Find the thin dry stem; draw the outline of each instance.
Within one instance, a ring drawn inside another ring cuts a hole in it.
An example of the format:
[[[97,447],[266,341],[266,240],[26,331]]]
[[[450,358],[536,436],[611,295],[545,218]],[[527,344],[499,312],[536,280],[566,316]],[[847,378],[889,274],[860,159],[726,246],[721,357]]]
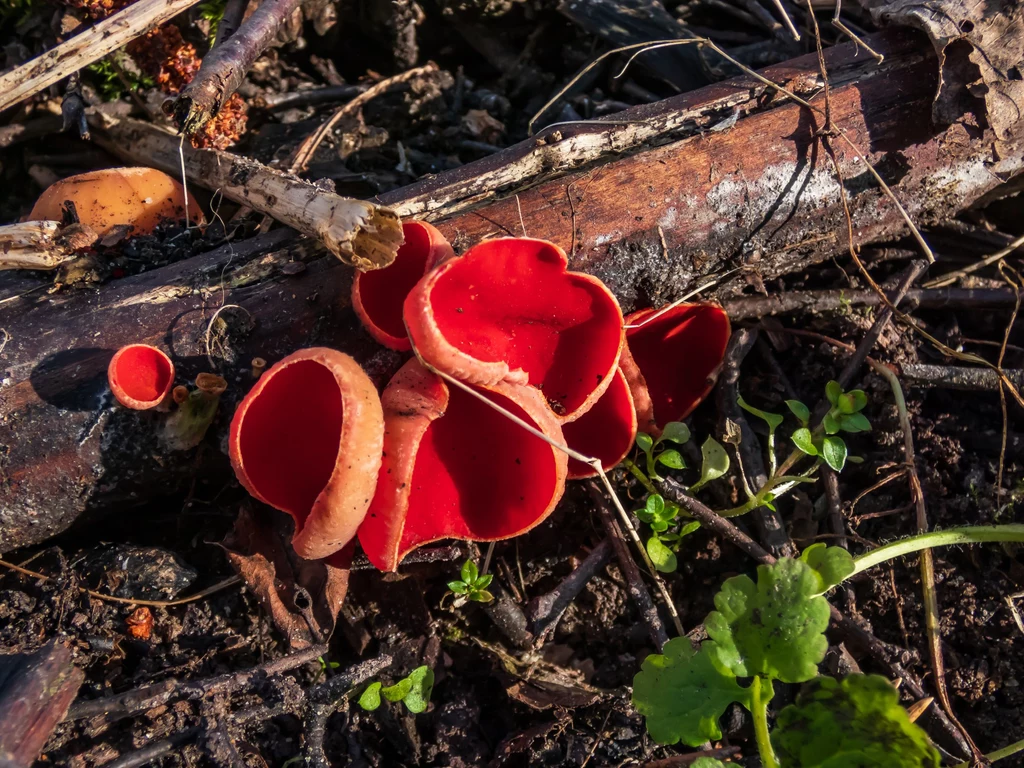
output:
[[[973,264],[956,271],[945,274],[923,284],[923,288],[939,288],[949,286],[961,278],[1002,260],[1024,245],[1024,235],[1022,235],[998,251]]]

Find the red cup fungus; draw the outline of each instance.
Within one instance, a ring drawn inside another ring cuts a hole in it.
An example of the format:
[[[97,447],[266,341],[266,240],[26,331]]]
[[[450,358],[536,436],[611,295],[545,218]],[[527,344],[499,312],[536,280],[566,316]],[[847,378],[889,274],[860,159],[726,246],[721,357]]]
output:
[[[407,334],[402,315],[403,302],[410,291],[433,267],[455,254],[452,247],[436,228],[426,222],[410,221],[403,224],[405,243],[399,248],[395,260],[385,268],[367,271],[356,271],[352,287],[352,306],[363,325],[373,338],[381,344],[396,351],[409,351],[412,347]]]
[[[627,316],[626,348],[623,352],[620,365],[631,390],[636,410],[639,430],[658,436],[664,424],[682,419],[689,415],[711,390],[719,372],[730,335],[730,322],[723,308],[712,304],[682,304],[660,314],[660,310],[644,309]]]
[[[108,366],[108,383],[111,391],[120,404],[133,410],[145,410],[157,407],[164,401],[171,389],[174,378],[174,367],[169,357],[159,349],[145,344],[133,344],[121,348],[115,353]]]
[[[629,387],[621,370],[616,369],[611,385],[590,410],[578,419],[562,427],[567,446],[584,455],[599,459],[603,470],[609,470],[621,462],[632,448],[637,432],[637,418]],[[597,477],[597,470],[583,462],[570,458],[568,464],[568,480]]]
[[[28,216],[29,220],[62,220],[62,207],[66,201],[73,201],[80,222],[101,237],[110,234],[118,227],[128,227],[131,234],[150,234],[159,225],[167,221],[181,221],[185,219],[185,192],[181,184],[169,175],[151,168],[130,167],[98,170],[69,177],[56,182],[42,193]],[[193,222],[202,223],[202,215],[198,205],[191,200],[190,212]]]
[[[229,455],[236,474],[243,486],[257,499],[291,515],[295,522],[293,548],[301,558],[322,559],[340,550],[354,538],[373,497],[382,455],[384,423],[380,399],[372,382],[359,365],[346,354],[327,348],[309,348],[291,354],[266,371],[238,406],[230,428]]]
[[[359,531],[359,540],[369,560],[380,570],[394,571],[404,556],[419,546],[444,538],[481,541],[503,540],[524,533],[543,521],[562,498],[568,462],[564,453],[535,436],[462,389],[448,387],[444,381],[413,358],[401,368],[385,388],[382,399],[385,416],[384,457],[371,507]],[[532,388],[500,382],[480,391],[560,444],[563,439],[559,423],[547,407],[540,393]]]
[[[467,383],[490,387],[502,382],[531,385],[540,389],[559,419],[568,423],[586,412],[610,385],[623,344],[622,313],[614,296],[600,280],[586,274],[567,271],[567,256],[557,245],[539,239],[505,238],[484,241],[457,258],[448,259],[425,276],[411,291],[404,304],[404,321],[417,355],[429,365]]]

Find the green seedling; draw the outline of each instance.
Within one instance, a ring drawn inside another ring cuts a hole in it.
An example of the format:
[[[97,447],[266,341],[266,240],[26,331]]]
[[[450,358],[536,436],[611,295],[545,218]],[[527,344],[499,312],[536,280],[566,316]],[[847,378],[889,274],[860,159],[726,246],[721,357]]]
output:
[[[105,101],[117,100],[134,92],[151,88],[155,86],[155,80],[139,72],[128,55],[120,50],[107,57],[94,62],[85,68],[90,74],[97,90]]]
[[[402,702],[411,713],[418,714],[424,712],[428,705],[434,682],[434,673],[428,666],[422,666],[413,670],[409,675],[390,686],[385,686],[379,681],[372,682],[363,692],[358,699],[359,706],[366,711],[374,711],[380,707],[382,697],[393,703]]]
[[[682,446],[690,440],[690,430],[684,422],[670,422],[665,427],[660,437],[655,439],[643,432],[638,433],[636,439],[636,445],[645,454],[647,477],[658,482],[662,479],[657,473],[657,468],[659,464],[672,469],[684,469],[686,465],[680,452],[672,448],[657,452],[658,448],[664,443],[671,443]]]
[[[212,44],[216,38],[220,22],[223,18],[226,6],[226,0],[207,0],[201,3],[197,7],[199,17],[209,23],[208,41]]]
[[[472,560],[467,560],[462,566],[459,580],[450,581],[447,585],[450,592],[456,595],[453,605],[459,608],[467,602],[474,602],[487,603],[493,600],[493,596],[487,589],[493,578],[493,574],[480,575],[478,568]]]
[[[871,425],[862,412],[867,404],[867,397],[863,390],[844,392],[840,384],[833,380],[826,385],[826,395],[831,407],[824,417],[819,428],[812,430],[809,424],[810,414],[806,406],[798,401],[785,401],[788,407],[801,423],[801,427],[794,432],[791,439],[798,449],[808,456],[821,457],[834,471],[841,471],[848,460],[859,461],[857,457],[850,457],[844,440],[838,436],[840,432],[853,433],[870,431]]]

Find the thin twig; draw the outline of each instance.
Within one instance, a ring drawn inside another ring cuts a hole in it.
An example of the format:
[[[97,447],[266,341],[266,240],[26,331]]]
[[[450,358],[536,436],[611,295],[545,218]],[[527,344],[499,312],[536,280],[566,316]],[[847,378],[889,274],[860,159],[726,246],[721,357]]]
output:
[[[606,538],[592,550],[578,566],[552,590],[531,600],[527,607],[527,614],[532,626],[532,631],[538,642],[542,642],[553,633],[562,615],[568,607],[582,591],[593,576],[605,566],[610,559],[613,551],[613,544],[610,538]]]
[[[937,277],[923,284],[925,288],[942,288],[957,282],[960,278],[964,277],[997,262],[1001,261],[1018,249],[1024,246],[1024,235],[1021,235],[1005,247],[985,258],[973,264],[958,270]]]

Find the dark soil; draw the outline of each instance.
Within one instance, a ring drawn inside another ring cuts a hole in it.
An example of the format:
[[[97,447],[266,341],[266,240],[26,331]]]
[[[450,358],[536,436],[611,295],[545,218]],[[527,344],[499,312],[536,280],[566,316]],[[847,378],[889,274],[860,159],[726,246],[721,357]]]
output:
[[[161,764],[279,766],[301,759],[306,732],[302,691],[358,662],[388,652],[396,661],[383,675],[388,683],[424,663],[435,669],[436,683],[429,711],[416,717],[387,702],[376,713],[345,705],[327,721],[325,751],[331,766],[638,766],[686,750],[655,745],[630,705],[629,688],[643,658],[654,650],[614,557],[583,589],[540,651],[518,651],[479,604],[453,608],[445,584],[456,577],[462,560],[404,566],[397,576],[357,570],[325,661],[201,700],[178,700],[111,724],[96,718],[64,722],[54,732],[38,765],[100,766],[167,738],[184,737]],[[92,527],[4,558],[53,577],[45,582],[0,569],[0,653],[31,653],[53,638],[68,642],[86,676],[80,699],[101,698],[172,678],[192,681],[246,669],[290,653],[286,640],[249,590],[236,584],[190,604],[154,608],[151,637],[133,639],[126,621],[135,607],[86,596],[80,587],[127,598],[167,600],[193,593],[234,574],[220,546],[246,496],[231,477],[198,482],[186,496],[163,498],[140,509],[115,509]],[[367,197],[464,163],[525,138],[528,120],[567,78],[609,44],[544,0],[505,2],[424,2],[425,22],[418,28],[419,62],[438,61],[440,76],[379,98],[365,110],[365,125],[343,126],[309,166],[307,177],[332,179],[343,194]],[[936,552],[936,577],[949,691],[958,717],[984,752],[1024,739],[1024,634],[1011,609],[1011,596],[1024,590],[1024,567],[1017,547],[994,545]],[[998,392],[947,392],[904,383],[931,527],[1024,521],[1024,413],[1009,397],[1003,492],[996,491],[1003,419]],[[396,73],[403,55],[368,2],[342,2],[337,25],[322,37],[312,32],[260,59],[242,93],[253,106],[249,133],[235,151],[278,163],[340,103],[260,110],[260,99]],[[814,405],[848,354],[823,342],[784,333],[783,328],[809,330],[857,345],[876,313],[853,305],[841,312],[773,319],[744,365],[741,392],[750,403],[779,413],[792,396]],[[903,440],[891,391],[882,377],[862,372],[854,382],[867,391],[872,432],[849,437],[850,450],[865,460],[841,473],[840,492],[852,551],[914,532],[914,510],[905,478],[857,497],[904,462]],[[527,535],[495,546],[494,583],[520,604],[554,589],[606,534],[585,489],[573,487],[550,520]],[[837,603],[883,640],[905,651],[904,660],[933,693],[917,559],[907,558],[859,577]],[[65,134],[50,134],[1,150],[0,218],[15,221],[50,180],[114,162],[90,144]],[[684,541],[678,572],[665,577],[687,631],[701,624],[723,579],[754,567],[744,554],[701,530]],[[755,67],[810,50],[756,24],[734,6],[697,0],[665,6]],[[108,281],[207,250],[230,233],[241,238],[259,226],[258,218],[215,226],[194,240],[172,231],[110,247],[86,282]],[[654,55],[620,81],[603,71],[546,122],[595,117],[676,91]],[[945,343],[995,359],[1010,313],[966,309],[914,312],[921,325]],[[1014,206],[1003,202],[934,233],[942,273],[991,250],[986,229],[1020,234]],[[38,0],[17,13],[0,12],[9,65],[51,45],[62,9]],[[797,545],[834,540],[821,482],[777,502]],[[898,323],[886,329],[872,355],[886,362],[955,363]],[[863,288],[854,265],[846,258],[764,286],[769,291]],[[739,745],[747,765],[757,765],[749,721],[737,708],[723,720],[724,745]],[[704,500],[717,509],[737,503],[737,479],[733,476],[707,489]],[[689,419],[698,445],[716,426],[712,398]],[[239,757],[225,757],[205,733],[224,722]],[[1024,368],[1024,337],[1011,332],[1005,367]],[[269,716],[231,727],[231,714],[266,705]],[[731,73],[712,62],[687,76],[702,82]],[[899,260],[873,266],[879,281],[905,267]],[[886,673],[871,657],[850,649],[865,672]],[[643,493],[620,474],[618,487],[638,503]],[[1004,286],[990,271],[975,286]],[[919,722],[936,735],[935,720],[927,711]],[[199,29],[180,26],[204,50]]]

